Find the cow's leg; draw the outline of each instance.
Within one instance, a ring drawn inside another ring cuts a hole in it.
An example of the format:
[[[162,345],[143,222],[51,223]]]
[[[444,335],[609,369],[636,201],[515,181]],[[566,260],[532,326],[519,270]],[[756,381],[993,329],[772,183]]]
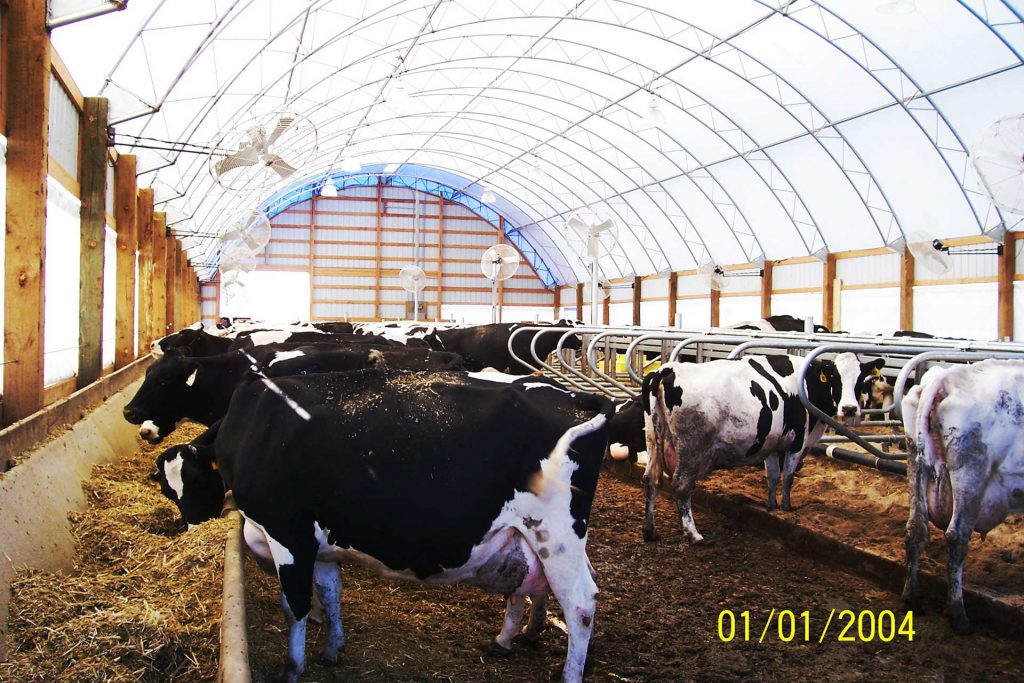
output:
[[[776,495],[777,487],[780,476],[779,457],[779,453],[772,453],[765,459],[764,464],[767,482],[767,502],[766,506],[768,510],[773,510],[776,506]]]
[[[973,632],[964,608],[962,592],[963,567],[967,554],[970,537],[979,514],[986,481],[987,458],[976,458],[949,472],[953,494],[953,506],[952,517],[945,533],[948,556],[947,566],[948,586],[948,596],[946,610],[951,620],[953,630],[962,636]]]
[[[799,453],[789,453],[785,455],[782,468],[782,481],[783,485],[781,509],[785,511],[792,511],[791,500],[791,491],[796,471],[799,467],[803,457],[803,452]]]
[[[561,606],[568,632],[568,646],[565,666],[563,670],[563,682],[568,683],[578,683],[582,680],[596,607],[597,587],[592,577],[585,553],[584,540],[573,538],[564,544],[565,552],[554,553],[542,561],[550,588]]]
[[[314,582],[326,622],[327,630],[324,646],[319,656],[320,663],[326,665],[332,665],[337,663],[339,654],[344,645],[345,641],[340,609],[340,601],[342,585],[340,566],[334,562],[316,562],[314,566]]]
[[[905,609],[910,610],[917,608],[919,597],[918,573],[920,556],[929,536],[928,527],[927,474],[920,465],[912,446],[907,462],[907,475],[909,487],[909,515],[906,527],[905,541],[907,574],[902,594],[902,601]]]
[[[534,643],[539,639],[540,635],[546,627],[547,604],[548,594],[546,590],[544,592],[531,595],[531,608],[528,622],[524,630],[513,639],[514,642],[521,643]]]
[[[685,533],[693,545],[705,543],[703,536],[697,531],[693,517],[691,503],[693,493],[699,473],[683,469],[683,462],[681,462],[673,477],[673,485],[678,511]]]
[[[491,655],[506,656],[511,653],[513,640],[521,626],[524,608],[525,596],[513,594],[507,598],[502,630],[491,644],[488,651]]]
[[[643,530],[643,537],[645,541],[653,542],[658,540],[659,536],[655,527],[655,501],[657,493],[658,483],[661,477],[661,450],[652,420],[648,415],[645,419],[646,426],[645,431],[645,439],[647,447],[648,458],[643,477],[643,487],[645,499],[645,520]]]

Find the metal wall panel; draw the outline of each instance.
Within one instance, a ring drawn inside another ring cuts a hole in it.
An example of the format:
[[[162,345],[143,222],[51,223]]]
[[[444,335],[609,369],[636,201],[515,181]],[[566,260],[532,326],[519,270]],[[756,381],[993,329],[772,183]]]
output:
[[[49,127],[48,146],[49,154],[74,178],[78,179],[79,134],[80,114],[74,101],[65,91],[52,73],[50,79]]]
[[[723,296],[719,302],[720,326],[724,327],[758,319],[761,317],[760,295],[756,296]]]
[[[817,261],[808,263],[777,265],[773,268],[773,286],[774,290],[813,287],[821,288],[823,273],[823,263]]]
[[[710,296],[710,290],[707,282],[703,277],[696,275],[687,275],[678,277],[677,295],[681,296],[686,295],[704,294]]]
[[[901,255],[896,253],[876,255],[857,258],[839,259],[836,264],[837,277],[843,280],[844,284],[877,284],[898,282],[900,277]]]

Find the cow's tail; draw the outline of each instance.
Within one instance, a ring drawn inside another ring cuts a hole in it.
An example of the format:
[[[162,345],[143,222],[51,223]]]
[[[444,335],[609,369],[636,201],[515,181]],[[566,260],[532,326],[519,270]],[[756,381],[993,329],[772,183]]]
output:
[[[936,414],[938,407],[948,394],[946,382],[948,371],[935,369],[929,372],[924,379],[917,404],[913,436],[918,451],[917,456],[919,464],[931,463],[938,469],[944,469],[946,458],[945,442],[942,436],[942,429]]]
[[[545,500],[552,500],[562,493],[570,490],[572,474],[577,468],[596,464],[598,470],[607,445],[593,452],[600,454],[596,463],[574,462],[570,455],[574,442],[606,428],[614,412],[614,405],[611,401],[600,399],[602,404],[599,413],[589,420],[570,428],[561,436],[548,457],[542,462],[541,469],[530,488],[536,495]],[[603,437],[607,440],[607,434]]]
[[[659,431],[659,423],[663,431],[667,423],[667,414],[665,413],[663,401],[659,394],[663,376],[661,369],[648,373],[644,376],[641,388],[641,398],[644,414],[645,436],[648,460],[645,470],[645,475],[651,481],[660,483],[663,472],[662,451],[664,442]],[[655,411],[658,411],[658,424],[654,424]]]

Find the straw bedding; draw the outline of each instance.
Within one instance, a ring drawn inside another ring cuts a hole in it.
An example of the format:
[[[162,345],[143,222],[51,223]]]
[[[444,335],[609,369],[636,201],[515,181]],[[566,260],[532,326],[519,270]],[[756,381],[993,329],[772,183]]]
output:
[[[160,450],[195,437],[205,429],[198,425],[184,425],[160,446],[142,445],[139,451],[119,463],[95,467],[92,478],[84,484],[89,506],[84,512],[70,515],[78,552],[74,565],[67,573],[22,571],[11,584],[8,661],[0,664],[0,681],[209,681],[216,677],[224,543],[230,522],[223,518],[186,531],[175,508],[147,477]]]

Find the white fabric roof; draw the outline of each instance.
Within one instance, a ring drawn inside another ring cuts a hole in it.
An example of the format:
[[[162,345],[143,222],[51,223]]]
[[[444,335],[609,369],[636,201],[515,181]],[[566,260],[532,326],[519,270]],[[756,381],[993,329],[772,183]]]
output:
[[[177,232],[199,234],[189,254],[198,261],[215,258],[212,235],[296,180],[324,175],[348,155],[368,165],[432,168],[464,182],[463,192],[478,198],[487,184],[499,195],[502,211],[561,283],[586,279],[585,265],[562,236],[565,217],[585,205],[614,217],[620,229],[620,249],[601,264],[607,278],[693,267],[706,260],[727,264],[883,245],[918,229],[943,237],[979,234],[998,225],[1018,226],[1021,216],[1002,215],[981,192],[966,159],[971,144],[993,120],[1024,111],[1024,0],[578,0],[205,0],[201,2],[130,0],[128,10],[55,30],[53,41],[85,93],[108,96],[121,152],[138,154],[143,185],[151,184]],[[315,155],[310,140],[296,154],[310,157],[291,178],[238,193],[215,183],[207,155],[134,148],[126,134],[208,147],[226,131],[245,128],[255,116],[282,111],[300,113],[316,126]],[[665,120],[655,126],[646,111],[653,96]],[[399,86],[412,94],[409,107],[393,106]]]

